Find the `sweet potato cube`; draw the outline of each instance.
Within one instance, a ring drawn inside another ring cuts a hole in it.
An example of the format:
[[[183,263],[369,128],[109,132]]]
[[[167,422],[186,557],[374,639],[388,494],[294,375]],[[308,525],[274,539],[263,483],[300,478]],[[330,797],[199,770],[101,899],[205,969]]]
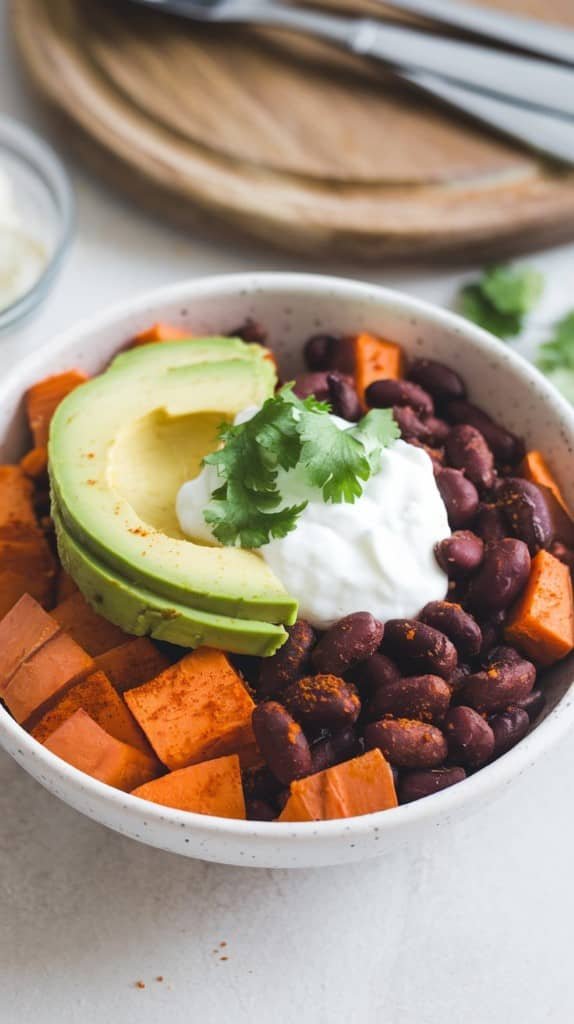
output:
[[[81,708],[89,714],[92,719],[114,738],[135,747],[149,756],[153,756],[153,752],[140,728],[121,697],[102,671],[96,671],[72,686],[40,720],[31,731],[33,736],[42,743],[65,721]]]
[[[166,323],[158,322],[147,329],[141,332],[135,336],[130,347],[136,347],[152,343],[171,341],[191,338],[190,331]]]
[[[171,770],[227,754],[237,753],[254,742],[251,719],[254,703],[247,691],[241,678],[221,651],[204,647],[191,652],[156,678],[141,686],[126,693],[125,699],[161,761]]]
[[[43,575],[50,576],[55,580],[56,564],[52,552],[42,532],[37,528],[27,528],[19,537],[12,537],[5,539],[0,538],[0,570],[29,576]]]
[[[532,449],[525,456],[520,467],[520,474],[532,482],[551,491],[554,496],[567,514],[570,514],[568,507],[557,482],[541,452]]]
[[[335,350],[334,364],[337,369],[353,376],[357,392],[361,401],[365,407],[365,391],[372,382],[384,378],[399,379],[403,374],[403,354],[399,345],[365,332],[354,337],[340,339]]]
[[[4,617],[24,595],[28,594],[44,607],[51,607],[54,585],[54,579],[51,573],[38,575],[34,577],[9,570],[3,571],[0,566],[0,618]]]
[[[34,481],[41,481],[45,477],[47,482],[48,458],[47,448],[44,446],[40,447],[36,447],[27,452],[20,461],[20,468],[27,477]]]
[[[72,391],[87,380],[88,376],[82,371],[73,369],[65,372],[47,377],[31,387],[26,394],[26,409],[30,428],[36,447],[45,447],[48,443],[50,423],[53,415],[60,402]]]
[[[244,819],[246,815],[239,760],[235,754],[183,768],[141,786],[133,791],[133,795],[166,806],[182,810],[234,819]]]
[[[20,467],[11,465],[1,465],[0,470],[0,538],[26,538],[37,531],[37,522],[33,502],[33,485]]]
[[[86,713],[83,709],[79,709],[53,732],[45,742],[45,747],[77,769],[115,788],[128,792],[156,777],[161,771],[161,767],[155,758],[151,757],[111,736]]]
[[[53,618],[60,624],[61,628],[88,652],[91,656],[96,656],[122,644],[126,639],[126,634],[119,628],[97,614],[78,590],[50,612]]]
[[[289,822],[326,820],[351,817],[388,809],[398,805],[392,772],[389,764],[377,748],[363,755],[292,783],[289,798],[278,820]]]
[[[120,693],[139,686],[163,672],[170,664],[169,660],[146,636],[129,640],[95,658],[96,666],[105,673]]]
[[[0,696],[2,695],[12,677],[24,660],[28,659],[59,632],[59,626],[34,598],[25,593],[16,603],[0,622]]]
[[[3,699],[9,710],[18,723],[33,726],[40,716],[72,685],[81,678],[94,670],[94,662],[84,650],[65,634],[57,633],[29,658],[23,661],[4,690]]]
[[[564,657],[574,649],[574,602],[572,582],[569,568],[544,549],[533,558],[529,580],[523,593],[511,612],[505,630],[506,640],[515,646],[538,665],[543,667],[550,665]]]

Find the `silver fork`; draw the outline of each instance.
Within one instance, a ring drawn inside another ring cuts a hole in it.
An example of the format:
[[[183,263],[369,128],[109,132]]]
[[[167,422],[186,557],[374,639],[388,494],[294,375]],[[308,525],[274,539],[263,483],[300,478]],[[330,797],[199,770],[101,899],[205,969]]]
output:
[[[377,59],[399,72],[401,78],[429,94],[527,145],[563,161],[574,163],[574,71],[545,61],[519,54],[496,51],[480,45],[432,36],[420,31],[367,19],[338,16],[303,8],[294,8],[269,0],[130,0],[136,3],[199,21],[221,23],[240,23],[281,28],[318,37],[356,54]]]

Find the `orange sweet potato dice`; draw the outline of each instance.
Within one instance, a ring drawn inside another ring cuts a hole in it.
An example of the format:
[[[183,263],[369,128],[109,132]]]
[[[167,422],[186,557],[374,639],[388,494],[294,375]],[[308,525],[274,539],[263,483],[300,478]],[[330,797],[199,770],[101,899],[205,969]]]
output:
[[[45,742],[45,747],[74,767],[113,787],[128,792],[156,777],[161,771],[161,767],[155,758],[147,756],[140,751],[112,737],[83,710],[79,709],[53,732]]]
[[[385,378],[397,379],[403,375],[403,354],[399,345],[365,332],[354,337],[341,339],[337,344],[334,361],[336,368],[353,376],[360,400],[365,406],[365,390],[374,381]]]
[[[95,658],[96,666],[106,674],[118,691],[122,693],[128,690],[139,686],[163,672],[170,664],[169,660],[146,636],[129,640]]]
[[[2,695],[12,677],[24,660],[29,658],[59,632],[59,626],[30,595],[24,594],[0,622],[0,696]]]
[[[292,783],[289,798],[278,820],[288,822],[326,820],[351,817],[388,809],[398,805],[392,772],[390,766],[379,750],[375,749],[363,755]]]
[[[35,481],[41,480],[46,477],[48,465],[48,455],[46,446],[32,448],[20,461],[20,468],[26,476]]]
[[[0,566],[0,618],[4,617],[16,604],[22,596],[29,594],[44,607],[50,607],[52,603],[54,580],[52,573],[32,576],[10,570],[3,570]]]
[[[33,485],[20,467],[11,465],[2,465],[0,469],[0,538],[26,538],[37,531],[37,521],[33,504]]]
[[[62,373],[47,377],[31,387],[26,394],[26,407],[29,424],[36,447],[45,447],[48,441],[50,424],[53,415],[57,407],[64,397],[89,378],[83,371],[73,369]]]
[[[569,514],[569,510],[560,488],[545,459],[541,452],[535,450],[527,452],[521,464],[520,469],[520,474],[532,482],[551,491],[566,513]]]
[[[156,678],[141,686],[126,693],[125,699],[161,761],[171,770],[227,754],[237,753],[254,742],[251,720],[254,704],[241,679],[224,654],[219,650],[203,647],[191,652]]]
[[[148,755],[153,757],[153,753],[143,733],[121,697],[102,671],[96,671],[71,687],[32,729],[32,734],[41,744],[65,721],[81,708],[89,714],[92,719],[114,738],[135,747]]]
[[[60,625],[62,629],[87,651],[90,655],[95,656],[104,653],[121,644],[126,640],[126,636],[120,628],[112,624],[97,614],[87,602],[81,593],[77,591],[53,609],[51,613],[53,617]]]
[[[235,754],[180,769],[135,789],[132,795],[166,806],[182,810],[234,819],[244,819],[246,815],[239,760]]]
[[[93,660],[69,637],[62,633],[57,633],[29,658],[23,661],[4,690],[3,699],[9,710],[18,723],[32,726],[45,711],[74,683],[94,670]]]
[[[570,653],[574,648],[574,603],[572,583],[569,568],[545,550],[541,550],[533,559],[528,583],[520,599],[511,611],[505,630],[506,639],[534,661],[538,666],[548,666]]]
[[[134,337],[131,347],[136,347],[150,343],[172,341],[190,338],[191,336],[190,331],[165,323],[159,322],[154,324],[149,328],[141,332]]]

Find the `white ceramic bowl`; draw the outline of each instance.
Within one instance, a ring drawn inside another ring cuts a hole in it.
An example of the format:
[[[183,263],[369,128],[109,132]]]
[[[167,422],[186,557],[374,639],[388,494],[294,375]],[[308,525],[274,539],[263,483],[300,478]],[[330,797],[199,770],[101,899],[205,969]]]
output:
[[[395,292],[352,281],[311,275],[271,274],[225,276],[179,284],[136,298],[76,327],[14,368],[0,383],[0,461],[14,461],[28,443],[21,399],[27,387],[45,374],[77,366],[96,373],[128,338],[157,319],[183,324],[196,335],[229,331],[250,315],[267,326],[287,378],[299,369],[302,341],[319,330],[351,332],[364,328],[399,342],[410,356],[423,354],[446,362],[461,372],[469,386],[471,398],[547,455],[573,507],[574,411],[537,371],[488,334],[455,315]],[[547,675],[548,706],[545,717],[517,747],[463,783],[410,805],[353,819],[317,823],[287,824],[235,821],[170,810],[126,795],[86,776],[48,752],[13,721],[0,707],[0,743],[33,777],[71,806],[109,827],[141,841],[182,855],[237,865],[295,867],[335,864],[372,857],[396,845],[414,841],[493,800],[562,736],[574,720],[571,684],[574,677],[574,657],[570,657]]]

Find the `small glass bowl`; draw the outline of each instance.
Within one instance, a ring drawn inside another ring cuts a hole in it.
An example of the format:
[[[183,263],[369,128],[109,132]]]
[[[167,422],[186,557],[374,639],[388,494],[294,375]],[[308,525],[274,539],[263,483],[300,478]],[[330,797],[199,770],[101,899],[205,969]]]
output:
[[[28,288],[6,307],[0,310],[0,332],[29,314],[47,295],[61,266],[71,239],[74,215],[74,203],[71,185],[67,173],[52,148],[28,128],[8,117],[0,116],[0,172],[8,178],[13,193],[14,203],[23,227],[44,248],[45,260],[43,268]]]

